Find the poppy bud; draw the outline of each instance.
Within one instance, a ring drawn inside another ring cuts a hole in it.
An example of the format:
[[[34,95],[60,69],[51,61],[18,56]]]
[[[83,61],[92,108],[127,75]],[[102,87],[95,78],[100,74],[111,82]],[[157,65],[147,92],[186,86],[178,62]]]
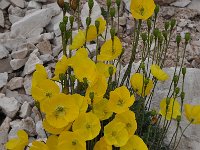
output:
[[[111,4],[111,0],[107,0],[107,7],[110,8]]]
[[[61,9],[62,8],[64,7],[64,0],[57,0],[57,3]]]
[[[78,6],[78,2],[79,4],[78,0],[70,0],[70,4],[71,10],[72,8],[75,12]]]
[[[92,0],[88,0],[88,5],[90,10],[92,10],[92,9],[94,5],[94,1]]]

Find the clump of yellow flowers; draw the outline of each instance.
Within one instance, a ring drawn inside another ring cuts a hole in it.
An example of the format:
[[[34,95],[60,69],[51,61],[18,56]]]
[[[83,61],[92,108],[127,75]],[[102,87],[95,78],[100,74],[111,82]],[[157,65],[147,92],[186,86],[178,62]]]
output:
[[[43,115],[43,127],[47,134],[47,140],[43,141],[34,141],[29,144],[27,132],[21,130],[17,132],[18,137],[9,141],[6,145],[7,150],[23,150],[27,147],[30,150],[134,150],[158,150],[170,147],[175,150],[181,140],[177,141],[177,130],[169,144],[167,145],[163,142],[172,120],[177,121],[177,129],[180,125],[183,109],[185,110],[185,115],[189,122],[189,124],[186,128],[191,124],[200,124],[200,106],[195,106],[187,104],[183,107],[185,94],[183,84],[180,89],[178,84],[182,74],[183,82],[185,77],[186,71],[182,64],[178,70],[178,63],[176,65],[168,95],[161,100],[159,113],[151,109],[151,104],[157,82],[164,82],[170,79],[169,75],[163,70],[166,55],[172,33],[176,23],[174,19],[166,23],[163,31],[156,28],[156,20],[159,9],[155,4],[153,0],[131,0],[131,4],[130,9],[135,22],[134,36],[130,61],[124,73],[121,72],[121,57],[124,51],[122,43],[113,24],[113,19],[116,15],[114,7],[111,7],[111,0],[106,1],[108,12],[106,17],[101,17],[97,18],[94,24],[91,24],[91,16],[94,4],[93,0],[88,0],[89,15],[86,21],[86,29],[80,29],[79,6],[80,0],[70,0],[69,4],[62,0],[58,0],[58,4],[63,10],[63,20],[60,24],[60,29],[62,33],[63,49],[63,57],[55,64],[54,78],[49,78],[44,66],[39,64],[36,65],[36,70],[33,75],[32,82],[32,95],[35,101],[36,106]],[[139,67],[136,72],[132,72],[131,68],[135,59],[136,51],[139,42],[143,43],[142,56]],[[72,32],[74,17],[66,17],[65,14],[71,8],[75,13],[78,6],[78,15],[77,19],[79,27],[77,34],[73,37]],[[91,41],[96,42],[97,46],[94,55],[86,45]],[[178,52],[182,37],[178,35],[176,39]],[[147,23],[147,30],[142,34],[142,22]],[[116,2],[119,18],[119,9],[121,4],[121,0],[116,0]],[[185,45],[189,43],[190,36],[186,33],[185,40]],[[67,30],[65,27],[68,21],[71,25],[71,29]],[[100,47],[99,38],[103,38],[103,43]],[[151,51],[151,46],[154,42],[155,47]],[[179,54],[177,51],[177,62],[179,62]],[[110,39],[106,38],[107,34],[110,34]],[[111,19],[111,26],[109,24],[109,19]],[[110,33],[107,32],[110,26]],[[69,49],[66,48],[69,44]]]

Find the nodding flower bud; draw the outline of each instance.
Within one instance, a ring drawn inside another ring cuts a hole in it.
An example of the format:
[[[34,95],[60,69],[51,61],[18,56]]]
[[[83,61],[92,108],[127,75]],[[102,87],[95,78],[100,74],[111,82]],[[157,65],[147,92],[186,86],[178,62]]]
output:
[[[60,8],[64,8],[64,0],[57,0],[57,3]]]
[[[181,116],[179,114],[176,119],[179,123],[181,120]]]
[[[69,17],[65,16],[63,18],[63,23],[66,25],[68,22],[68,18]]]
[[[185,96],[185,92],[181,92],[180,96],[182,101],[184,100]]]
[[[179,78],[176,74],[173,78],[174,85],[175,83],[177,86]]]
[[[107,0],[107,6],[109,10],[111,6],[111,0]]]
[[[64,11],[66,12],[70,10],[70,4],[66,2],[64,2]]]
[[[74,19],[73,15],[72,17],[71,15],[69,19],[70,21],[71,29],[73,27]]]
[[[114,39],[115,33],[116,33],[114,28],[112,28],[110,29],[111,39],[115,40]]]
[[[75,12],[79,4],[79,0],[70,0],[70,4],[71,10],[72,8]]]
[[[169,28],[170,24],[167,20],[167,22],[165,22],[165,30],[167,31]]]
[[[97,35],[99,32],[100,21],[96,20],[95,22],[95,26],[97,30]]]
[[[146,33],[142,33],[141,35],[143,42],[146,42],[147,38],[147,34]]]
[[[113,18],[115,15],[115,8],[111,8],[110,11],[110,16]]]
[[[86,19],[86,25],[89,27],[91,23],[91,19],[92,18],[88,17]]]
[[[152,26],[152,22],[151,19],[148,19],[147,21],[148,31],[150,31]]]
[[[154,11],[156,18],[160,10],[160,6],[158,5],[157,4]]]
[[[162,34],[165,39],[166,42],[168,39],[167,40],[168,36],[168,32],[167,31],[163,31]]]
[[[158,115],[157,114],[156,110],[152,110],[151,113],[152,116]]]
[[[144,80],[144,84],[145,86],[148,85],[149,81],[148,77],[147,79]]]
[[[90,99],[93,100],[94,100],[95,93],[94,92],[90,92],[89,95]]]
[[[191,38],[190,33],[186,33],[185,36],[185,40],[187,44]]]
[[[175,89],[175,94],[178,95],[180,91],[180,89],[181,88],[177,87]]]
[[[186,72],[186,67],[184,67],[183,66],[182,71],[183,76],[185,76]]]
[[[121,0],[116,0],[116,3],[119,9],[121,2]]]
[[[170,23],[171,27],[170,26],[170,30],[174,30],[172,29],[174,28],[176,24],[176,20],[174,19],[172,19]]]
[[[113,67],[109,67],[108,69],[110,77],[111,76],[112,76],[114,72],[114,71]]]
[[[141,68],[141,69],[145,70],[145,63],[143,61],[140,66]]]
[[[177,35],[176,40],[178,47],[181,41],[181,36],[179,35]]]
[[[167,106],[169,106],[170,102],[170,97],[169,99],[167,96],[166,101]]]
[[[153,32],[153,33],[156,39],[158,37],[159,33],[160,32],[158,28],[155,28]]]
[[[59,27],[62,33],[65,32],[66,28],[66,24],[64,22],[60,22]]]
[[[94,5],[94,1],[92,0],[88,0],[88,6],[91,11]]]

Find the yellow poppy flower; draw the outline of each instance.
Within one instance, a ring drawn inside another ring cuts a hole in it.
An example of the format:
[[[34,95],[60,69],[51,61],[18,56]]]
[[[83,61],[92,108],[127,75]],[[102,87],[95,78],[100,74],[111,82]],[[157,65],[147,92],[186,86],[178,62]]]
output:
[[[109,70],[110,67],[114,68],[113,69],[113,74],[115,74],[117,69],[116,68],[115,66],[110,64],[106,64],[102,62],[98,62],[96,65],[97,69],[98,72],[103,75],[107,78],[110,77]]]
[[[102,46],[100,51],[100,55],[97,56],[97,59],[100,61],[110,61],[115,59],[120,56],[120,55],[122,52],[122,45],[119,38],[116,36],[115,35],[113,42],[112,39],[109,40],[105,42]]]
[[[87,100],[85,97],[78,94],[74,94],[73,96],[74,98],[74,102],[75,102],[79,109],[79,113],[85,113],[86,112],[88,107]]]
[[[101,120],[105,120],[111,117],[113,113],[114,112],[111,112],[107,106],[108,102],[108,101],[107,99],[103,99],[101,100],[97,103],[93,105],[92,112]]]
[[[144,76],[143,75],[139,73],[136,73],[132,75],[131,80],[132,81],[130,81],[133,88],[137,93],[138,95],[145,96],[149,95],[153,87],[153,81],[149,79],[149,81],[147,85],[146,86],[145,88],[144,81],[146,80]]]
[[[85,36],[84,31],[80,30],[79,31],[75,36],[73,39],[72,44],[73,45],[70,45],[69,49],[72,50],[79,49],[80,48],[84,45],[85,41]]]
[[[108,104],[108,108],[112,111],[116,113],[121,113],[127,111],[132,104],[133,106],[133,104],[135,100],[135,99],[134,95],[130,96],[130,93],[128,89],[124,86],[120,87],[115,89],[115,90],[110,92],[110,98]]]
[[[57,150],[58,141],[58,137],[54,135],[50,135],[52,136],[49,136],[46,142],[46,145],[44,142],[38,141],[33,141],[31,146],[30,149],[31,150]]]
[[[127,142],[129,138],[128,131],[126,129],[126,125],[124,123],[115,121],[112,121],[104,127],[104,134],[105,140],[109,145],[113,145],[117,147],[119,147],[124,146]]]
[[[73,68],[75,76],[76,76],[79,81],[83,82],[83,79],[86,78],[87,78],[88,84],[90,85],[95,83],[96,82],[97,72],[96,66],[94,62],[89,58],[88,57],[88,53],[86,49],[84,48],[82,48],[77,51],[75,56],[71,57],[71,59],[69,61],[69,65]]]
[[[141,138],[136,135],[132,135],[132,136],[128,141],[126,144],[126,145],[123,146],[119,149],[122,150],[134,150],[132,149],[137,150],[148,150],[147,146]]]
[[[58,128],[62,128],[66,126],[71,122],[72,122],[78,117],[79,113],[79,109],[75,102],[75,97],[72,95],[66,95],[62,93],[59,94],[55,96],[49,101],[47,101],[44,105],[44,112],[46,115],[46,119],[49,124],[54,127]]]
[[[60,73],[61,74],[65,74],[68,68],[68,60],[66,56],[64,54],[61,59],[62,60],[59,60],[56,64],[54,73],[55,75],[53,78],[53,80],[57,80],[58,82],[59,78]]]
[[[167,105],[167,103],[168,103],[166,98],[164,99],[160,102],[160,113],[165,119],[165,115],[167,120],[171,120],[171,118],[175,119],[178,117],[176,116],[180,116],[181,115],[180,110],[180,106],[179,102],[175,99],[171,98],[172,99],[169,99],[168,109],[166,109]]]
[[[91,140],[96,137],[99,133],[101,128],[99,119],[98,119],[96,115],[95,115],[91,112],[88,113],[80,114],[78,118],[74,121],[72,128],[74,132],[76,132],[81,136],[83,137],[85,141],[87,140]]]
[[[93,103],[96,103],[100,101],[103,97],[106,92],[108,86],[107,82],[106,77],[100,74],[98,74],[97,81],[93,85],[88,87],[86,91],[86,98],[88,99],[88,103],[91,104],[90,93],[92,93],[93,91],[94,95]]]
[[[99,23],[99,32],[97,35],[97,30],[95,25],[90,25],[87,32],[87,41],[86,39],[87,42],[95,40],[97,37],[99,35],[103,33],[106,27],[106,21],[101,17],[100,17],[96,20],[99,21],[100,25]]]
[[[200,105],[194,105],[186,104],[184,105],[185,115],[186,117],[189,122],[192,122],[192,124],[200,124]]]
[[[95,150],[112,150],[112,145],[108,145],[106,142],[104,137],[103,137],[95,144],[94,149]]]
[[[48,79],[48,76],[46,70],[44,66],[40,64],[36,64],[36,70],[33,74],[32,81],[32,86],[36,86],[38,82],[39,83],[41,82],[45,79]]]
[[[157,65],[152,65],[150,71],[151,69],[151,74],[156,78],[161,81],[164,81],[168,79],[169,77],[169,75],[165,72]]]
[[[57,150],[86,150],[86,143],[82,137],[77,133],[75,132],[65,131],[61,133],[58,139],[58,145]]]
[[[154,10],[156,6],[154,2],[154,0],[132,0],[131,3],[130,8],[132,15],[135,19],[139,19],[146,20],[152,16],[154,12]]]
[[[66,126],[62,128],[57,128],[52,126],[48,123],[46,119],[43,121],[43,128],[49,133],[56,135],[61,133],[62,132],[70,129],[72,125],[72,123],[70,123]]]
[[[100,17],[96,20],[100,22],[99,30],[99,34],[101,34],[105,31],[106,27],[106,20],[102,17]]]
[[[23,130],[18,130],[17,134],[17,138],[10,139],[6,144],[5,146],[7,150],[23,150],[28,143],[28,137],[27,133]]]
[[[44,79],[43,81],[37,84],[37,86],[32,86],[31,92],[32,96],[34,99],[35,100],[40,102],[40,107],[43,112],[43,104],[47,101],[49,100],[54,96],[60,93],[60,89],[58,85],[54,82],[48,79]]]
[[[137,124],[135,116],[135,113],[129,110],[124,112],[120,114],[118,114],[116,115],[114,120],[118,122],[121,122],[125,124],[126,125],[125,127],[129,134],[129,136],[133,135],[135,132],[137,128]]]
[[[87,37],[86,41],[89,42],[95,40],[97,37],[97,30],[95,26],[96,25],[90,25],[87,32]]]

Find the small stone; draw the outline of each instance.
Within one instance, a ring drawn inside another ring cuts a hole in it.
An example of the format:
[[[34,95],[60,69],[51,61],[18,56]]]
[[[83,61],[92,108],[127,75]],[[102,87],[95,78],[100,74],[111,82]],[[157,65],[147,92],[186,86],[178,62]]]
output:
[[[23,48],[22,50],[15,51],[11,53],[11,57],[15,59],[24,59],[27,55],[29,51],[27,48]]]
[[[14,59],[10,61],[10,64],[13,70],[17,70],[24,66],[27,61],[28,58],[24,58],[26,59]]]
[[[10,58],[6,58],[4,59],[0,59],[0,73],[2,73],[6,72],[11,73],[12,72],[12,68],[10,64],[11,59]]]
[[[55,58],[51,55],[49,54],[46,54],[39,56],[39,59],[43,61],[43,63],[46,63],[51,61]]]
[[[8,56],[9,52],[3,45],[0,45],[0,59],[4,58]]]
[[[34,1],[44,3],[48,1],[49,0],[32,0]]]
[[[5,144],[7,142],[8,134],[10,128],[10,124],[11,120],[9,117],[6,117],[0,127],[0,144]]]
[[[20,114],[19,116],[22,118],[25,118],[31,115],[31,113],[32,109],[30,105],[26,100],[22,105],[20,111],[19,110]]]
[[[10,2],[7,0],[1,0],[0,3],[0,9],[4,10],[5,9],[10,5]]]
[[[2,73],[0,73],[0,88],[1,88],[7,84],[8,77],[8,73],[6,72]]]
[[[32,76],[30,75],[26,75],[24,79],[24,88],[27,95],[31,95],[31,91],[32,81]]]
[[[46,138],[46,136],[42,123],[42,121],[38,121],[36,124],[36,131],[38,135],[39,138]]]
[[[180,23],[177,25],[180,27],[185,27],[188,23],[189,22],[185,19],[180,19]]]
[[[123,17],[119,17],[119,24],[123,26],[126,25],[127,21],[126,22],[126,17],[122,16]]]
[[[2,10],[0,10],[0,26],[3,27],[4,27],[4,15]]]
[[[32,53],[31,55],[30,53],[30,56],[28,60],[25,65],[23,73],[25,75],[30,74],[35,71],[35,68],[36,64],[43,64],[43,63],[38,57],[38,56]]]
[[[25,3],[24,0],[10,0],[11,2],[12,3],[17,6],[21,8],[24,8],[25,7]]]
[[[183,8],[187,6],[191,3],[191,0],[180,0],[175,2],[169,5],[173,6],[178,7],[179,7]]]
[[[2,110],[7,116],[11,118],[15,117],[15,116],[18,111],[20,107],[20,105],[18,101],[13,97],[10,98],[6,97],[2,97],[4,98],[0,98],[0,107]]]
[[[13,78],[9,81],[7,85],[10,90],[13,90],[23,87],[23,78],[21,77],[15,77]]]
[[[41,9],[42,7],[43,6],[39,3],[35,1],[30,1],[28,4],[27,10],[28,9]]]
[[[25,11],[22,9],[18,7],[14,7],[12,4],[8,9],[8,12],[10,15],[14,15],[20,17],[24,17],[25,15]]]
[[[36,45],[38,48],[41,54],[52,54],[52,52],[51,45],[49,41],[45,40],[46,41],[41,42]]]
[[[154,1],[160,5],[167,5],[171,3],[177,1],[175,0],[156,0]],[[128,1],[130,0],[125,0]]]

